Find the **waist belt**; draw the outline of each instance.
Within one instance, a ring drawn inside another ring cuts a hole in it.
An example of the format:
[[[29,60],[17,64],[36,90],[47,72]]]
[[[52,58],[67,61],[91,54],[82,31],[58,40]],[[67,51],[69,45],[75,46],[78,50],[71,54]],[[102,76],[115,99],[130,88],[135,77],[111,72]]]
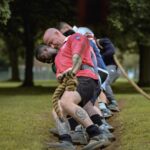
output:
[[[90,70],[94,73],[97,74],[97,72],[93,67],[86,64],[82,64],[81,66],[81,70],[85,70],[86,69]]]
[[[95,74],[97,75],[99,81],[99,85],[101,85],[101,79],[98,73],[98,70],[96,69],[94,69],[94,67],[84,64],[81,65],[81,70],[85,70],[86,69],[90,70]]]

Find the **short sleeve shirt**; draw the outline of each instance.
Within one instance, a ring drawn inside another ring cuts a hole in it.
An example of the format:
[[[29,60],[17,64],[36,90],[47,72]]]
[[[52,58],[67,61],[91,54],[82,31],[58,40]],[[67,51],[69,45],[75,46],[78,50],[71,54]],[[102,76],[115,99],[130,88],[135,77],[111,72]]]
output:
[[[72,59],[73,55],[76,54],[80,55],[80,56],[82,60],[82,64],[84,64],[88,65],[92,67],[94,67],[94,65],[92,61],[91,55],[91,51],[92,49],[90,45],[89,40],[84,36],[78,33],[76,33],[68,37],[67,41],[65,41],[61,48],[60,48],[56,57],[55,58],[55,62],[57,70],[56,75],[57,77],[58,75],[58,74],[62,73],[69,68],[71,68],[73,66]],[[86,77],[90,77],[97,80],[98,78],[96,74],[90,70],[88,69],[84,69],[86,70],[79,70],[76,75],[78,77],[82,76]]]

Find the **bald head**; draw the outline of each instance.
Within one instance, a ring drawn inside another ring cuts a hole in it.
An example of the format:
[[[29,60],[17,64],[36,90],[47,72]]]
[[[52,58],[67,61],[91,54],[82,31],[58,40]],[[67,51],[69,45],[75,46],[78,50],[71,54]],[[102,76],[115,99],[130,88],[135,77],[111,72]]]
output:
[[[50,28],[46,30],[44,34],[43,39],[44,43],[47,44],[47,42],[50,36],[53,36],[54,34],[58,34],[56,33],[60,31],[54,28]]]
[[[46,30],[43,37],[43,40],[45,44],[51,46],[53,48],[59,49],[63,43],[65,38],[66,38],[60,31],[54,28],[50,28]]]

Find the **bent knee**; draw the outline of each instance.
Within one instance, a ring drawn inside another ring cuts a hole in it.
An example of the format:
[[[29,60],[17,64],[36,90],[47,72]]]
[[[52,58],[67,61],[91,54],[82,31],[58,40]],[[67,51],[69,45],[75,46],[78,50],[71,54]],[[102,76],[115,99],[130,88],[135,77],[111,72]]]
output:
[[[65,91],[62,97],[61,98],[62,103],[66,103],[64,104],[68,103],[66,104],[70,103],[73,103],[78,104],[81,100],[81,98],[78,92],[76,91]]]
[[[60,104],[63,109],[67,107],[67,101],[66,100],[62,100],[61,99]]]

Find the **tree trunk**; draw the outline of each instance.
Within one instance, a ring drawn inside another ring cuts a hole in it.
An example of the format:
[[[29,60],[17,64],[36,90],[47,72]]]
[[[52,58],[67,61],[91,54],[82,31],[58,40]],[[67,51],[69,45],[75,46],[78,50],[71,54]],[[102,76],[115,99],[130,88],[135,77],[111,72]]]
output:
[[[137,83],[141,86],[150,86],[150,46],[140,44],[139,46],[140,54],[140,69],[139,67],[140,71],[139,78],[139,83]]]
[[[23,84],[23,86],[33,86],[33,74],[32,70],[33,66],[33,52],[34,46],[33,35],[31,29],[31,27],[29,19],[27,15],[25,15],[23,19],[24,19],[24,33],[25,39],[24,44],[26,49],[25,52],[25,78]]]
[[[20,81],[19,75],[18,60],[18,54],[17,49],[13,49],[13,52],[12,49],[9,49],[9,54],[11,69],[11,79],[9,80],[14,81]]]
[[[11,79],[9,80],[14,81],[20,81],[19,73],[18,62],[18,52],[17,48],[18,50],[18,45],[15,44],[17,44],[16,39],[15,37],[11,36],[6,36],[5,40],[6,39],[8,51],[9,59],[11,67]]]
[[[109,4],[108,2],[110,1],[106,0],[78,0],[77,5],[78,3],[78,8],[79,12],[78,14],[80,26],[81,25],[83,26],[88,24],[89,25],[97,25],[101,24],[105,25],[107,24],[108,8]]]

